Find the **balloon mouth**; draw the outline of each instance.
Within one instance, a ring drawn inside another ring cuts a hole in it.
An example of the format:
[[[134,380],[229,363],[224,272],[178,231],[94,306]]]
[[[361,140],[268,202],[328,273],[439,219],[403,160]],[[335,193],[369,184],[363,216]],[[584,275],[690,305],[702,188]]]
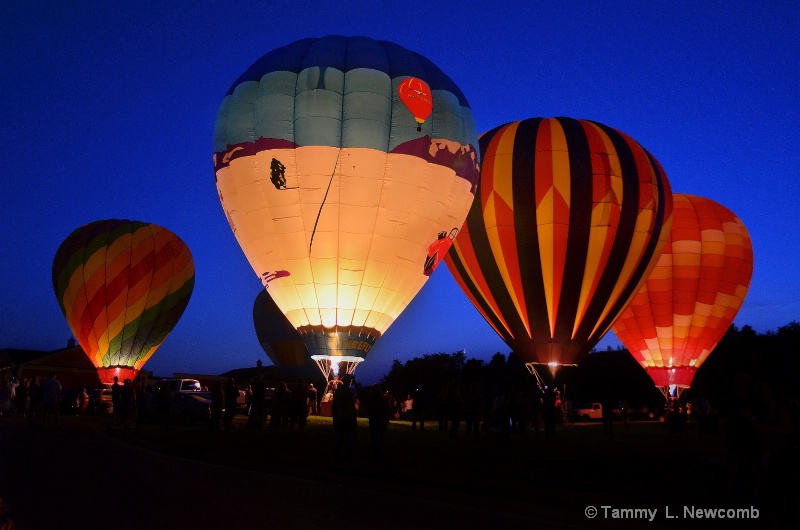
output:
[[[134,380],[138,374],[139,370],[137,369],[125,366],[113,366],[109,367],[97,367],[97,373],[102,385],[112,385],[114,381],[115,376],[121,384],[126,379]]]
[[[690,387],[697,369],[697,366],[679,366],[677,367],[646,367],[645,369],[657,387],[663,388],[674,385],[675,388],[684,389]]]
[[[540,362],[528,362],[525,365],[530,374],[535,377],[538,385],[542,390],[548,386],[542,375],[543,370],[546,368],[549,373],[549,378],[551,381],[555,381],[560,368],[565,367],[576,367],[579,365],[572,363],[560,363],[555,361],[551,361],[546,363]]]
[[[349,356],[329,355],[312,355],[311,358],[316,361],[323,360],[327,360],[331,362],[361,362],[365,359],[362,357]]]
[[[364,360],[363,357],[332,355],[312,355],[311,357],[315,362],[326,380],[333,379],[338,379],[346,374],[352,375],[360,362]]]
[[[376,329],[367,327],[346,326],[328,327],[317,325],[313,326],[302,326],[297,329],[309,352],[312,357],[351,357],[363,360],[381,335]]]
[[[346,374],[352,374],[359,363],[363,361],[367,354],[382,333],[373,328],[349,326],[335,327],[328,328],[318,325],[316,326],[303,326],[297,329],[305,344],[311,357],[315,362],[326,379],[338,378],[343,369]]]

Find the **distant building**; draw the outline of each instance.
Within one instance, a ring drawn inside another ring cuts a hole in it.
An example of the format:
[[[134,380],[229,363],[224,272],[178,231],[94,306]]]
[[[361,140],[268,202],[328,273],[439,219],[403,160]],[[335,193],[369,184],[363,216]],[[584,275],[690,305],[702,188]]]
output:
[[[96,369],[83,350],[79,345],[75,345],[74,339],[70,339],[66,348],[50,351],[28,350],[7,348],[0,350],[0,378],[13,374],[21,381],[38,377],[45,379],[55,372],[64,389],[97,388],[102,387]],[[150,372],[142,370],[139,375],[145,378],[152,376]]]
[[[20,381],[37,377],[44,379],[48,378],[52,373],[56,373],[59,380],[65,389],[77,389],[82,387],[97,388],[101,386],[96,370],[79,345],[58,350],[50,351],[21,350],[17,349],[0,349],[0,375],[14,374]]]
[[[38,377],[45,380],[54,371],[65,389],[98,388],[102,386],[96,370],[82,348],[71,338],[66,348],[49,351],[14,349],[0,349],[0,379],[13,374],[21,381]],[[211,375],[181,372],[164,377],[158,376],[154,377],[152,371],[140,370],[137,378],[143,381],[145,388],[157,380],[168,377],[189,378],[200,380],[202,386],[211,388],[215,382],[226,382],[233,376],[238,387],[243,388],[260,377],[270,386],[275,386],[281,381],[293,384],[301,378],[307,383],[312,382],[324,388],[325,381],[316,365],[300,367],[280,367],[272,365],[264,365],[259,359],[254,367],[234,369],[219,375]]]

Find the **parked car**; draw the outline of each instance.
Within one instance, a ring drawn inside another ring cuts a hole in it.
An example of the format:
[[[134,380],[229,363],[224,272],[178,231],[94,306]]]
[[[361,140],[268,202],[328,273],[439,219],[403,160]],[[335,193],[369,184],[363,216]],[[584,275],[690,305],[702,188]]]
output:
[[[201,385],[199,381],[195,379],[162,379],[151,385],[148,390],[148,393],[155,394],[158,390],[164,386],[168,386],[172,392],[197,392],[201,391]]]
[[[108,415],[113,414],[112,392],[110,388],[101,388],[97,389],[91,389],[87,390],[89,397],[86,414],[91,415]]]
[[[191,424],[197,421],[208,421],[210,417],[210,401],[208,392],[175,392],[173,396],[171,411],[172,417],[185,424]]]
[[[581,420],[585,421],[597,419],[601,420],[603,417],[603,405],[598,402],[592,402],[588,403],[584,403],[573,409],[573,417],[577,420]],[[622,413],[621,406],[612,407],[611,414],[614,419],[618,419],[622,418]]]
[[[573,418],[586,421],[593,419],[602,419],[602,404],[594,402],[592,403],[585,403],[578,406],[573,409]]]

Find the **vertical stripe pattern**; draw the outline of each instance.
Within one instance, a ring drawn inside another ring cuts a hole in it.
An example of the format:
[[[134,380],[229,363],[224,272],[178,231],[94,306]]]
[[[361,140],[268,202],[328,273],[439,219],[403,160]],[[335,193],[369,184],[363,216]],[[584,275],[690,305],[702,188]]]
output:
[[[672,197],[667,177],[655,158],[627,135],[596,122],[566,118],[533,118],[500,126],[482,135],[479,141],[483,168],[475,200],[463,227],[445,261],[463,291],[508,345],[530,363],[577,364],[608,330],[652,269],[665,243],[671,221]]]

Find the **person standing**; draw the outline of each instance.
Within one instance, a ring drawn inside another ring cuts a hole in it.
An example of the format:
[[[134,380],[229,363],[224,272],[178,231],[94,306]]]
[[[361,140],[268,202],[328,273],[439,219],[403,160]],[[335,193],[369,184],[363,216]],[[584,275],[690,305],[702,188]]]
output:
[[[571,399],[567,399],[564,403],[564,407],[565,425],[571,427],[574,425],[573,410],[573,403]]]
[[[422,387],[417,387],[413,395],[412,422],[411,429],[415,431],[418,423],[420,430],[424,430],[425,417],[427,413],[428,403],[427,395]]]
[[[51,373],[48,379],[43,383],[42,416],[42,423],[46,428],[48,415],[52,414],[54,419],[54,425],[59,426],[59,411],[62,388],[60,381],[58,381],[56,373]]]
[[[29,399],[28,422],[29,426],[33,425],[35,421],[39,423],[41,414],[41,405],[43,398],[43,388],[39,376],[35,376],[31,381],[29,389]]]
[[[314,416],[319,415],[318,394],[317,390],[313,384],[314,383],[310,383],[307,392],[307,397],[309,406],[309,410],[308,414]]]
[[[384,462],[385,458],[384,440],[392,412],[392,406],[378,384],[375,384],[370,387],[368,406],[369,430],[374,459],[378,463]]]
[[[83,387],[78,395],[78,414],[83,417],[86,413],[86,410],[88,406],[89,396],[85,387]]]
[[[121,411],[121,405],[122,387],[119,383],[119,380],[117,376],[113,376],[113,384],[111,385],[112,407],[112,411],[113,425],[117,425],[119,422]]]
[[[481,391],[479,382],[475,381],[470,384],[468,393],[464,396],[463,409],[465,423],[466,435],[469,436],[473,434],[478,435],[481,433],[480,422],[483,416],[484,406],[484,399]]]
[[[602,410],[603,432],[609,435],[613,434],[613,415],[614,403],[611,396],[611,390],[607,387],[603,387]]]
[[[551,387],[545,387],[543,398],[543,414],[544,432],[546,437],[555,437],[556,410],[556,397],[555,389]]]
[[[342,377],[342,382],[333,394],[332,405],[332,413],[335,436],[336,459],[338,463],[353,462],[355,451],[355,438],[357,430],[357,419],[356,396],[355,390],[351,387],[353,380],[352,375],[347,374]]]
[[[407,394],[406,398],[402,404],[402,419],[404,420],[411,421],[413,413],[414,405],[414,400],[411,395],[412,394]]]
[[[239,390],[235,383],[234,377],[230,377],[225,388],[225,396],[224,394],[225,401],[224,405],[225,409],[224,422],[224,428],[227,430],[231,428],[238,404],[239,394]]]
[[[449,423],[450,421],[449,434],[450,438],[457,438],[461,420],[463,401],[462,403],[461,382],[457,379],[453,379],[450,383],[447,398],[447,406],[449,413]]]
[[[0,382],[0,416],[7,415],[11,415],[12,402],[11,393],[11,386],[10,381],[3,379]]]
[[[270,422],[269,424],[271,428],[288,429],[289,423],[289,416],[291,408],[291,393],[286,382],[280,381],[277,386],[270,402]]]
[[[260,375],[250,386],[251,393],[250,413],[248,418],[247,427],[256,430],[261,429],[266,420],[267,412],[266,399],[267,387]]]
[[[120,390],[119,407],[119,419],[124,427],[126,428],[132,425],[135,407],[135,394],[131,384],[131,380],[126,377]],[[116,405],[114,408],[115,412],[118,411]]]
[[[147,411],[147,402],[146,400],[143,381],[139,379],[135,379],[132,384],[133,385],[135,408],[135,424],[137,428],[145,422]]]
[[[225,396],[221,382],[218,381],[214,383],[213,388],[210,394],[210,411],[209,430],[215,431],[219,430],[222,419],[222,415],[225,402]]]
[[[17,388],[17,399],[16,401],[17,411],[15,411],[24,417],[26,411],[28,406],[29,398],[30,381],[26,378]]]
[[[290,393],[290,412],[289,429],[292,430],[295,423],[297,423],[300,433],[306,428],[309,406],[308,394],[306,390],[304,379],[300,378],[296,388]]]

